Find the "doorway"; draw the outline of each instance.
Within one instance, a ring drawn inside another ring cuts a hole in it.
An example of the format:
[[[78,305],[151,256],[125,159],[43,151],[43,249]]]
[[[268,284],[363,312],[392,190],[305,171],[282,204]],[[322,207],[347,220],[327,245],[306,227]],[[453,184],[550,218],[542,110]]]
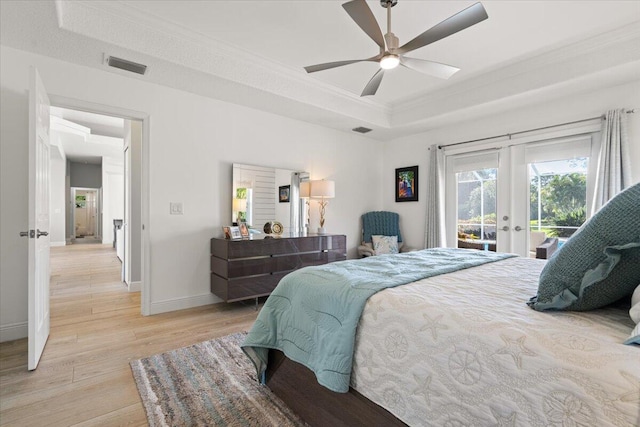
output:
[[[599,149],[597,133],[564,138],[534,141],[469,153],[450,155],[446,157],[446,207],[447,239],[449,246],[503,252],[509,252],[532,257],[538,256],[537,247],[551,240],[559,246],[589,217],[595,172],[595,161],[589,161]]]
[[[143,130],[147,127],[146,115],[94,105],[80,101],[52,98],[52,130],[57,126],[70,134],[70,144],[60,151],[66,154],[67,172],[65,182],[66,187],[67,233],[67,244],[96,243],[112,249],[114,258],[121,263],[123,284],[129,292],[142,291],[143,265],[142,210],[142,145],[147,140]],[[78,186],[77,181],[96,183],[89,186]],[[142,303],[142,314],[149,314]]]
[[[99,223],[101,209],[99,209],[100,193],[100,189],[94,189],[71,187],[71,193],[72,207],[70,211],[73,227],[71,231],[72,235],[71,243],[75,244],[96,243],[94,244],[102,243],[102,239]]]

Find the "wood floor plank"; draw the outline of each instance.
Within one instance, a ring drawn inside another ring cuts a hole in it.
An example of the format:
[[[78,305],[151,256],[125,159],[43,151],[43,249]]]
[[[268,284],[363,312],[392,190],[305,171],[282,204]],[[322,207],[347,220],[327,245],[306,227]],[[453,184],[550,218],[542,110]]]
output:
[[[27,339],[0,343],[0,426],[11,425],[83,426],[122,425],[147,426],[146,417],[129,364],[131,360],[149,356],[241,331],[249,330],[258,313],[252,305],[234,304],[219,304],[145,317],[140,314],[140,292],[130,293],[120,279],[121,265],[111,245],[89,244],[51,248],[51,333],[38,368],[32,372],[27,371]]]

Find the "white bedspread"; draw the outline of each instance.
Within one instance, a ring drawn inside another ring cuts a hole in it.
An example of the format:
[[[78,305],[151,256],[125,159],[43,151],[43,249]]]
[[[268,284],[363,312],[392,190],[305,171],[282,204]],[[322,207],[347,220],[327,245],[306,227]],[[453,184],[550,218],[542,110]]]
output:
[[[382,291],[369,299],[358,327],[352,385],[359,392],[388,410],[409,425],[448,426],[640,426],[640,347],[623,345],[633,326],[626,310],[612,308],[583,313],[571,312],[540,313],[529,308],[525,302],[536,293],[538,276],[544,261],[524,258],[512,258]]]

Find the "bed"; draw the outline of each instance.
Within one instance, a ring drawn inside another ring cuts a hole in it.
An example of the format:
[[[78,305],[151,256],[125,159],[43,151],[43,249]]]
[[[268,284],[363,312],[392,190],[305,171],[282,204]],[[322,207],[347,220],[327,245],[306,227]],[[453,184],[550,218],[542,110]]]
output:
[[[546,261],[519,257],[513,257],[427,278],[377,292],[367,300],[357,327],[349,393],[337,393],[319,385],[312,371],[272,350],[269,356],[266,383],[311,425],[528,425],[634,426],[640,422],[640,348],[623,344],[634,325],[628,314],[629,306],[614,306],[587,312],[536,312],[524,304],[528,296],[536,294],[539,274]]]
[[[242,347],[254,364],[260,379],[311,425],[324,425],[535,426],[640,426],[640,226],[640,183],[617,195],[578,230],[549,261],[473,249],[440,248],[347,261],[300,269],[284,277],[266,302]]]

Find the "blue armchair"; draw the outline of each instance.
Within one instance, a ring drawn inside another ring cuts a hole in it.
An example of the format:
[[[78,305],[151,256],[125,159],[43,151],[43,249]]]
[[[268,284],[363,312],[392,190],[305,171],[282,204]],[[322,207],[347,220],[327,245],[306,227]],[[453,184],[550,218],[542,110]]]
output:
[[[362,215],[362,243],[358,248],[358,252],[361,257],[365,257],[375,255],[372,242],[372,235],[397,236],[399,250],[402,250],[403,242],[399,226],[399,216],[397,213],[385,211],[372,211]]]

